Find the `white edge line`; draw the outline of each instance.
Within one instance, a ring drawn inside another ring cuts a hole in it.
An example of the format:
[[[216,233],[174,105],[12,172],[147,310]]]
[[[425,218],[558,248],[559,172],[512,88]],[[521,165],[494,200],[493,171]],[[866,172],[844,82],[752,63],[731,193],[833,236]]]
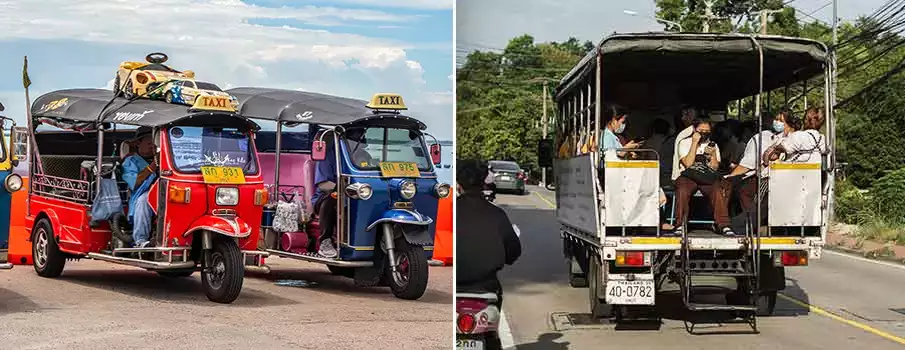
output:
[[[510,327],[508,323],[506,315],[501,308],[500,319],[500,323],[498,329],[498,334],[502,345],[502,349],[515,349],[515,344],[514,339],[512,335]]]
[[[852,259],[870,263],[881,265],[889,267],[894,268],[905,270],[905,265],[903,265],[882,261],[874,260],[856,256],[851,254],[844,253],[833,251],[826,248],[823,252]]]

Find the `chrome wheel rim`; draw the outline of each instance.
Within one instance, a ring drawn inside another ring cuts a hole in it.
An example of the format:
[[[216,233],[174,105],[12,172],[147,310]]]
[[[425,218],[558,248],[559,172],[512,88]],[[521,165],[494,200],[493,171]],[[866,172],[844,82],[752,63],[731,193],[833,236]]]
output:
[[[396,257],[396,271],[394,271],[393,276],[394,281],[398,286],[403,288],[406,287],[409,281],[410,268],[409,259],[406,254],[397,254]]]
[[[225,274],[226,270],[225,263],[223,256],[219,253],[212,253],[210,259],[211,265],[208,269],[207,273],[208,277],[208,281],[211,287],[215,289],[220,289],[222,286],[225,278]]]
[[[34,263],[40,268],[46,266],[48,254],[48,242],[47,233],[44,228],[39,228],[37,236],[35,246],[35,256]]]

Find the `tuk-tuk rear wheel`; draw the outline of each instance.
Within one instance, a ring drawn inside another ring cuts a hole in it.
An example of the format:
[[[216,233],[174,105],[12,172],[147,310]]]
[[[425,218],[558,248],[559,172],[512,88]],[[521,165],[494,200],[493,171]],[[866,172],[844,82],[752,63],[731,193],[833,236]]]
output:
[[[214,302],[227,304],[232,302],[237,299],[241,291],[244,280],[244,261],[240,250],[237,244],[234,240],[221,238],[215,241],[213,249],[209,252],[210,258],[206,261],[210,264],[204,267],[202,274],[202,282],[205,293],[209,300]]]
[[[410,244],[402,238],[398,238],[395,243],[395,256],[397,268],[397,272],[393,272],[390,264],[386,264],[387,280],[394,295],[398,298],[408,300],[415,300],[423,296],[427,286],[429,275],[428,264],[422,247]]]
[[[65,266],[66,260],[64,254],[60,251],[56,241],[54,239],[52,224],[45,218],[38,221],[34,227],[32,240],[33,265],[37,274],[42,277],[56,277],[60,276]]]

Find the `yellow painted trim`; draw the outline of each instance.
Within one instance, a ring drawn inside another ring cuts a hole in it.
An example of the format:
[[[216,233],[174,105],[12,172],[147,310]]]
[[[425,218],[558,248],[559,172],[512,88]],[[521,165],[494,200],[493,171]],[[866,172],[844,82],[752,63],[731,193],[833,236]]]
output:
[[[774,237],[763,237],[759,238],[760,244],[767,244],[788,245],[792,245],[797,244],[800,238],[796,238]]]
[[[636,237],[631,239],[631,244],[678,244],[682,241],[680,238],[670,237]]]
[[[769,168],[776,170],[821,170],[821,163],[773,163]]]
[[[809,311],[829,318],[849,325],[884,338],[900,344],[905,345],[905,338],[899,337],[885,332],[861,323],[851,320],[842,317],[824,310],[820,308],[786,295],[782,294],[777,294],[777,296],[783,299],[805,308],[809,309]]]
[[[607,161],[605,165],[608,168],[659,168],[659,163],[655,161]]]

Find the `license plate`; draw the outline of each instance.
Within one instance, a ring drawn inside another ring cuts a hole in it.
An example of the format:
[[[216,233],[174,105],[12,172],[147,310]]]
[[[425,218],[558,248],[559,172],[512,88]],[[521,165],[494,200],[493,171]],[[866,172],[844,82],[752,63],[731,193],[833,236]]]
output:
[[[384,177],[390,177],[395,178],[402,177],[415,178],[420,177],[420,172],[416,163],[404,162],[381,162],[380,165],[381,175]]]
[[[503,181],[511,181],[512,179],[511,177],[507,176],[501,176],[500,180],[501,179]]]
[[[606,286],[606,303],[612,305],[655,305],[655,285],[653,280],[636,280],[632,281],[620,280],[608,280]]]
[[[205,183],[228,184],[245,184],[245,179],[244,174],[241,168],[237,167],[202,166],[201,170],[203,177]]]
[[[482,340],[462,339],[457,339],[456,344],[456,350],[482,350],[484,349]]]

